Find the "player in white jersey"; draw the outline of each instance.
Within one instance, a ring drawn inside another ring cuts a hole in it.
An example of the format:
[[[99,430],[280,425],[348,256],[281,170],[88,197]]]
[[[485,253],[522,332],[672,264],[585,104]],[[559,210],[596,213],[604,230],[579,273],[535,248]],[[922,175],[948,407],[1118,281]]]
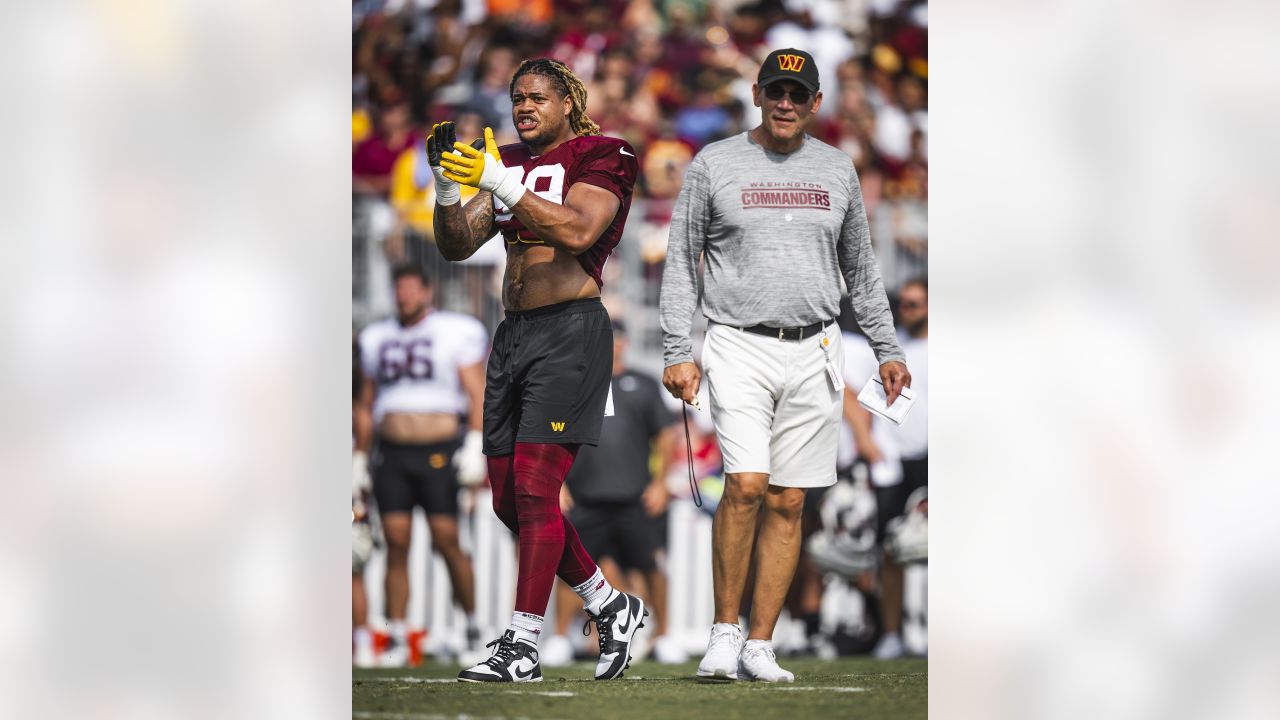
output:
[[[357,423],[357,466],[372,455],[372,485],[387,546],[386,581],[386,607],[391,643],[380,660],[383,666],[399,666],[408,663],[406,615],[409,588],[407,563],[414,505],[421,506],[426,514],[433,550],[441,556],[449,572],[455,602],[467,613],[467,648],[473,651],[480,637],[475,622],[474,576],[470,559],[461,549],[457,521],[459,484],[473,486],[484,482],[488,470],[482,450],[482,408],[488,347],[487,331],[480,322],[466,315],[432,309],[432,291],[426,273],[416,265],[399,265],[393,272],[398,317],[368,325],[359,336],[363,382],[358,412],[367,419]],[[464,413],[468,421],[464,437],[460,423]]]
[[[907,502],[915,491],[928,485],[927,449],[928,441],[928,371],[927,358],[928,336],[928,278],[921,277],[907,281],[900,289],[899,308],[899,342],[912,369],[917,400],[909,421],[900,426],[886,423],[886,429],[900,455],[901,481],[876,489],[879,512],[879,539],[884,542],[889,522],[904,513]],[[893,659],[902,656],[905,651],[900,634],[903,610],[904,570],[889,553],[885,553],[881,574],[882,588],[882,615],[884,632],[873,653],[879,659]]]

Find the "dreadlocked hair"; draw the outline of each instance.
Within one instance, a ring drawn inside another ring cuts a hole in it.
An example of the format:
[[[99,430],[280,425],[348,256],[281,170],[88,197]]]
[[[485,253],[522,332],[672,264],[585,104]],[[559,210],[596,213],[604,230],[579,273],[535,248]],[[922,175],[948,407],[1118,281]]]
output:
[[[587,116],[586,111],[587,92],[583,83],[567,66],[558,61],[544,58],[524,60],[513,76],[509,90],[509,94],[514,92],[515,83],[522,76],[528,74],[540,75],[549,78],[562,96],[571,97],[572,107],[569,118],[572,130],[579,136],[601,135],[600,127]]]

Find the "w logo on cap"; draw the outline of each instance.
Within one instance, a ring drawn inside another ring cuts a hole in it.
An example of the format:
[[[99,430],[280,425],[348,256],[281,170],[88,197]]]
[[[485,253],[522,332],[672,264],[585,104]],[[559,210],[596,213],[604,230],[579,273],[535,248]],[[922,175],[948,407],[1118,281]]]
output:
[[[804,66],[805,58],[799,55],[783,54],[779,54],[777,59],[780,69],[793,72],[800,72]]]

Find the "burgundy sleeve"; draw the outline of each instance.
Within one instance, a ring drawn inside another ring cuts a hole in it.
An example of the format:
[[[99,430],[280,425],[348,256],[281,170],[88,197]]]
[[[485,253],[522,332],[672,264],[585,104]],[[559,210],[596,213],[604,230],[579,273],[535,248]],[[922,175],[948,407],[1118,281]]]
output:
[[[625,202],[632,192],[638,173],[638,162],[633,148],[626,142],[620,141],[616,143],[599,143],[592,146],[585,154],[579,163],[577,176],[573,179],[571,184],[582,182],[600,187],[614,194],[621,202]]]

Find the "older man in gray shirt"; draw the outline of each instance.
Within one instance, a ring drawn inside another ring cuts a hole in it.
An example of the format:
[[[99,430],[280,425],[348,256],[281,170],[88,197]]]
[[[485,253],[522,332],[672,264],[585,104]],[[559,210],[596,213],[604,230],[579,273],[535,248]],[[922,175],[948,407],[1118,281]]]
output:
[[[710,323],[701,357],[711,396],[711,410],[725,464],[726,482],[713,527],[714,620],[707,651],[696,674],[707,681],[740,679],[792,682],[793,674],[779,667],[769,642],[799,558],[800,518],[806,489],[834,484],[837,432],[843,397],[841,332],[833,323],[839,312],[842,277],[851,294],[856,318],[872,344],[890,405],[912,380],[895,337],[891,313],[872,249],[860,186],[849,156],[805,134],[804,126],[820,107],[822,97],[812,57],[799,49],[770,52],[753,87],[755,105],[761,108],[761,124],[749,132],[706,146],[691,163],[674,210],[660,304],[666,367],[662,382],[673,395],[692,403],[702,377],[693,361],[690,331],[698,297],[698,258],[704,262],[703,310]],[[751,619],[745,644],[737,619],[761,506]]]

